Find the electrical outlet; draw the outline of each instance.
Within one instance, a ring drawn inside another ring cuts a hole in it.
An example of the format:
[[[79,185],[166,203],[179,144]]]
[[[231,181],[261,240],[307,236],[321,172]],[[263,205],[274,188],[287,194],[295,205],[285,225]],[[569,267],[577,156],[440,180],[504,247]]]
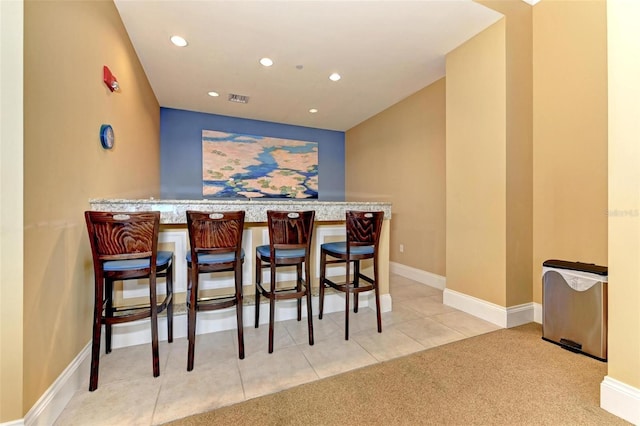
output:
[[[400,253],[404,253],[404,246],[405,245],[401,244],[400,243],[399,248]]]

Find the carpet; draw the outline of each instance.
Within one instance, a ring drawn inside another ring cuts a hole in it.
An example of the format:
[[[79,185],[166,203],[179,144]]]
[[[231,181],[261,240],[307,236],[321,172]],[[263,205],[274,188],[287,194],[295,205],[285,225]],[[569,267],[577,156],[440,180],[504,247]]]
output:
[[[630,424],[598,407],[600,384],[607,372],[607,364],[581,354],[572,353],[541,339],[542,332],[540,324],[530,324],[497,331],[459,341],[303,385],[276,393],[168,423],[173,426],[258,424],[263,425],[495,425],[619,425]]]

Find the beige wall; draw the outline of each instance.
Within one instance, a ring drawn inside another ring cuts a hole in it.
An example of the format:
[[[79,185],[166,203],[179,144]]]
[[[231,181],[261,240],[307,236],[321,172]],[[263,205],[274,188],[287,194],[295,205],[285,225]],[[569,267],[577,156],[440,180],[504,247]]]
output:
[[[541,265],[544,260],[554,258],[606,264],[607,247],[606,212],[607,187],[606,118],[606,25],[605,2],[601,0],[573,2],[544,0],[533,8],[517,0],[485,0],[479,2],[506,15],[506,87],[506,166],[491,148],[476,156],[474,145],[485,146],[473,134],[490,135],[489,127],[497,115],[487,107],[480,107],[472,113],[477,122],[469,121],[469,105],[457,100],[455,90],[479,104],[497,95],[483,81],[497,76],[478,76],[474,67],[490,60],[491,53],[476,54],[484,49],[502,48],[503,41],[490,41],[487,30],[449,54],[447,66],[447,288],[504,306],[533,302],[541,303]],[[502,209],[503,196],[500,192],[488,193],[487,180],[463,154],[467,148],[494,173],[506,168],[506,235],[492,233],[503,218],[490,212],[473,220],[463,210],[474,211],[476,203],[489,201]],[[498,287],[486,283],[497,279],[487,270],[490,263],[494,269],[506,266],[505,300]],[[466,264],[464,259],[472,258],[483,244],[489,249],[475,263]],[[506,264],[497,263],[501,241],[506,241]],[[475,273],[482,277],[483,286],[473,285]],[[466,145],[450,146],[459,142],[459,134],[467,138]],[[488,136],[490,147],[495,147],[498,140]],[[490,234],[494,234],[495,246],[486,239]],[[451,178],[459,173],[460,187]]]
[[[346,199],[353,201],[387,201],[393,203],[390,242],[390,260],[410,267],[444,276],[445,272],[445,80],[441,79],[346,132],[346,185]],[[400,244],[404,245],[404,253],[400,253]]]
[[[30,408],[91,339],[93,276],[83,212],[89,207],[88,199],[94,197],[129,198],[157,196],[159,191],[159,106],[125,31],[114,4],[106,1],[25,1],[24,79],[26,83],[24,89],[24,233],[25,255],[24,286],[24,389],[22,415]],[[110,152],[101,148],[98,135],[102,123],[112,123],[116,136],[115,147]],[[109,66],[118,79],[122,88],[119,93],[111,93],[102,81],[102,65]]]
[[[532,16],[531,6],[519,0],[486,0],[478,2],[503,14],[505,18],[448,54],[447,63],[447,288],[451,290],[507,307],[530,303],[532,295],[531,279],[532,267],[532,167]]]
[[[607,4],[608,43],[608,121],[609,199],[608,203],[609,215],[608,237],[609,249],[608,261],[609,271],[609,309],[608,376],[640,389],[640,300],[640,146],[638,142],[640,109],[640,86],[637,79],[640,74],[640,26],[640,2],[632,1],[609,0]]]
[[[521,0],[484,0],[478,2],[505,15],[506,57],[506,217],[506,306],[514,306],[530,302],[532,295],[530,279],[532,272],[532,220],[533,208],[532,185],[533,170],[532,145],[532,97],[533,93],[532,80],[532,7]]]
[[[23,362],[22,328],[23,320],[23,224],[23,195],[22,191],[23,137],[23,65],[22,61],[23,49],[22,37],[23,31],[23,5],[21,1],[0,1],[0,185],[0,227],[1,231],[0,244],[0,423],[15,419],[22,418]]]
[[[505,20],[501,20],[448,54],[446,58],[447,81],[446,94],[446,254],[447,288],[503,306],[505,305],[506,253],[506,78]]]
[[[606,4],[604,0],[588,1],[567,1],[545,0],[533,7],[533,147],[533,196],[534,204],[533,227],[533,302],[541,303],[541,270],[543,261],[551,258],[607,265],[607,47]]]

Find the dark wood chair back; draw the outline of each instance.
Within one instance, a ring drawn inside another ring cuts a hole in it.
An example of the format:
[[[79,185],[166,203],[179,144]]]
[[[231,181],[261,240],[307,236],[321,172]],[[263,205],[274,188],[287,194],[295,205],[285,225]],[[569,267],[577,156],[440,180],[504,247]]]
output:
[[[299,212],[285,211],[267,211],[269,239],[272,259],[276,258],[275,253],[276,250],[287,250],[304,249],[307,255],[309,254],[313,231],[315,211],[303,211]]]
[[[315,215],[315,211],[277,211],[269,210],[267,213],[269,244],[256,247],[255,317],[255,328],[259,327],[260,303],[260,297],[263,296],[269,299],[269,333],[268,352],[273,353],[275,306],[275,300],[297,299],[297,320],[301,321],[302,316],[301,307],[301,300],[306,296],[307,306],[307,319],[310,345],[314,345],[311,298],[310,248],[312,239]],[[277,283],[276,268],[291,266],[295,265],[296,273],[295,283]],[[262,284],[262,268],[270,268],[270,279],[268,288]]]
[[[243,259],[242,241],[245,215],[245,211],[215,212],[186,211],[190,246],[190,253],[187,257],[188,276],[187,281],[187,335],[188,341],[187,364],[187,371],[193,371],[194,365],[197,312],[224,309],[235,306],[237,325],[239,358],[244,359],[243,315],[242,270]],[[204,273],[234,271],[234,293],[216,296],[203,296],[199,294],[199,274]]]
[[[378,261],[379,242],[385,213],[381,211],[372,212],[362,211],[346,211],[346,241],[325,243],[321,244],[320,257],[319,304],[319,320],[323,317],[325,287],[330,287],[346,294],[345,301],[345,339],[349,340],[349,307],[352,294],[354,314],[358,312],[359,300],[359,293],[374,291],[378,332],[382,331],[381,311],[380,307]],[[345,264],[345,270],[344,281],[338,282],[327,276],[327,266],[336,264]],[[361,268],[360,261],[373,259],[373,274],[365,273]],[[353,263],[353,274],[351,267]]]
[[[149,257],[150,259],[157,251],[157,244],[159,229],[160,212],[121,213],[86,211],[85,216],[95,267],[101,268],[101,262],[115,260],[124,260]],[[150,267],[154,266],[155,262],[150,262]]]
[[[167,334],[169,343],[173,341],[173,252],[169,251],[158,252],[158,239],[160,223],[160,212],[109,212],[85,211],[85,219],[92,252],[95,280],[94,313],[90,381],[89,390],[94,391],[98,386],[101,334],[102,325],[105,325],[105,351],[108,355],[111,351],[112,325],[151,317],[151,329],[153,374],[155,378],[160,375],[158,340],[158,313],[167,310]],[[149,305],[129,306],[115,306],[113,294],[114,282],[128,279],[149,279]],[[159,302],[157,297],[156,277],[165,277],[166,293],[164,299]]]
[[[384,212],[380,211],[374,212],[352,211],[346,211],[346,229],[348,250],[350,246],[374,246],[374,250],[377,254],[382,225],[384,217]]]
[[[196,264],[199,254],[212,254],[235,253],[236,258],[240,259],[242,248],[242,236],[244,227],[245,211],[219,212],[209,212],[187,211],[187,221],[192,257]]]

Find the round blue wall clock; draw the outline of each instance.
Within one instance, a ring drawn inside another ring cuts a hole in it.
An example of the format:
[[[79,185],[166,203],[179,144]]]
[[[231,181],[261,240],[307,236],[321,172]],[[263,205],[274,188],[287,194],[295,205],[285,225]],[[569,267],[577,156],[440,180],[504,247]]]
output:
[[[103,149],[110,149],[114,146],[115,135],[112,126],[108,124],[103,124],[100,129],[100,139]]]

